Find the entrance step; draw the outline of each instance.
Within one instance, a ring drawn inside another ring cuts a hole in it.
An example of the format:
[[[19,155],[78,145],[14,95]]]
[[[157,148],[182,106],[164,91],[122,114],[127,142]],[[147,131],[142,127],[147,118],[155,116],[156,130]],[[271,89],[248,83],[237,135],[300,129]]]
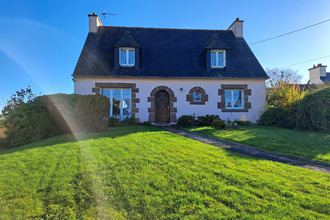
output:
[[[174,124],[168,123],[153,123],[154,126],[161,127],[170,127]]]

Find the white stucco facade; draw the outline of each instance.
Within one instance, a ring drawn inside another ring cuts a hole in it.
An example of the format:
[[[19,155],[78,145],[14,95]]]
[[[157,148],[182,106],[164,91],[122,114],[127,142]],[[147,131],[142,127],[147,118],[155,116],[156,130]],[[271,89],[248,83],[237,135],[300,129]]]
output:
[[[150,102],[147,101],[153,89],[160,86],[165,86],[171,89],[177,99],[173,107],[177,109],[176,116],[178,118],[182,115],[189,115],[204,116],[208,114],[219,115],[222,120],[233,120],[243,118],[245,118],[253,122],[259,119],[265,108],[266,93],[265,90],[265,79],[181,79],[133,78],[124,78],[80,77],[75,79],[74,92],[81,95],[94,94],[91,89],[95,87],[95,83],[136,83],[136,87],[138,91],[135,96],[140,100],[136,105],[138,111],[134,116],[141,121],[148,121],[149,115],[148,108],[152,107]],[[248,96],[248,100],[251,104],[251,108],[246,112],[222,112],[222,110],[218,108],[218,102],[220,102],[221,98],[219,94],[219,89],[221,89],[221,85],[247,85],[247,89],[251,89],[251,95]],[[208,101],[206,101],[204,105],[192,105],[187,99],[187,95],[190,89],[197,86],[203,88],[208,96]]]

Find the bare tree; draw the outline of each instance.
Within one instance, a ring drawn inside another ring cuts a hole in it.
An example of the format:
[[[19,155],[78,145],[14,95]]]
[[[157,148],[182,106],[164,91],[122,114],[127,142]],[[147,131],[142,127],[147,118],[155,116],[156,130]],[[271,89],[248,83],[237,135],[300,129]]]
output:
[[[275,68],[271,69],[266,69],[266,72],[269,77],[270,77],[267,81],[267,86],[272,87],[276,87],[283,83],[286,84],[300,84],[302,77],[302,75],[298,74],[298,72],[291,69],[284,69]]]

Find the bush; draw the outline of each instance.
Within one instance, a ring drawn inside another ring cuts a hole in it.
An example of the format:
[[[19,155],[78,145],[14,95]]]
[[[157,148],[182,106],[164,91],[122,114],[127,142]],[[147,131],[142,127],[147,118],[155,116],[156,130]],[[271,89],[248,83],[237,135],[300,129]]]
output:
[[[195,116],[191,115],[183,115],[180,117],[179,118],[176,125],[178,127],[190,127],[194,126],[195,118]]]
[[[96,95],[89,95],[85,96],[74,94],[70,95],[60,94],[36,97],[29,87],[25,90],[21,90],[16,92],[3,110],[4,119],[2,122],[3,127],[7,129],[5,133],[6,142],[8,147],[12,147],[25,144],[45,138],[60,134],[84,131],[102,131],[107,128],[110,109],[110,100],[104,96]]]
[[[249,120],[245,119],[237,119],[239,120],[234,120],[233,124],[234,123],[236,123],[238,125],[243,126],[247,126],[252,124]]]
[[[145,121],[141,124],[144,126],[152,126],[151,122],[149,121]]]
[[[225,123],[225,129],[239,130],[238,129],[239,127],[237,123]]]
[[[277,125],[278,125],[279,121],[280,121],[288,117],[288,115],[287,111],[283,108],[269,108],[262,114],[258,123],[262,125],[268,126]]]
[[[21,145],[29,143],[43,138],[48,137],[51,132],[49,129],[50,116],[45,107],[40,103],[35,101],[35,96],[29,87],[25,90],[21,90],[16,92],[11,98],[6,107],[2,111],[4,118],[2,122],[2,126],[7,129],[5,132],[5,136],[7,147],[12,147]]]
[[[116,127],[120,126],[120,120],[119,119],[114,117],[110,117],[109,120],[109,127]]]
[[[100,95],[85,95],[79,97],[75,106],[75,110],[77,121],[79,127],[79,131],[90,132],[94,132],[105,131],[108,126],[108,120],[110,112],[110,100],[106,96]]]
[[[325,88],[321,89],[308,94],[301,100],[297,103],[295,116],[296,118],[296,128],[300,129],[304,129],[323,132],[330,133],[330,86]]]
[[[295,122],[294,117],[287,117],[289,118],[285,118],[281,120],[278,122],[278,126],[283,128],[294,129],[296,126]]]
[[[211,126],[213,121],[216,119],[219,119],[219,116],[217,115],[207,115],[205,116],[198,116],[197,118],[196,125],[199,126]]]
[[[136,118],[131,117],[129,118],[125,118],[124,120],[120,121],[120,124],[124,126],[130,126],[138,124],[137,123],[135,119]]]
[[[39,103],[45,107],[48,111],[50,115],[50,122],[49,126],[51,131],[54,133],[49,136],[51,136],[62,134],[68,134],[76,131],[73,130],[78,130],[78,126],[76,122],[77,120],[75,110],[77,101],[82,95],[74,94],[55,94],[53,95],[46,95],[37,97],[35,101]]]
[[[224,121],[220,119],[216,119],[214,120],[213,121],[211,127],[218,129],[221,129],[225,128],[225,121]]]

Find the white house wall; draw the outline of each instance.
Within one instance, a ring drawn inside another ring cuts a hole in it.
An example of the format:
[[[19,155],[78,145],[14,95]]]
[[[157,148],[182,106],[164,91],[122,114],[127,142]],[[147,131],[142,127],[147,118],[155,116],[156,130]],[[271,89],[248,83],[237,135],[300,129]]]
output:
[[[141,100],[136,106],[139,110],[139,112],[135,114],[135,117],[140,119],[140,121],[148,121],[149,114],[148,109],[151,105],[147,98],[155,87],[162,86],[169,87],[174,93],[175,97],[177,97],[177,102],[174,102],[174,108],[177,108],[177,119],[182,115],[190,115],[194,114],[197,116],[209,114],[219,115],[221,119],[228,120],[226,119],[232,120],[244,118],[254,122],[259,119],[265,108],[266,93],[265,90],[265,82],[263,79],[259,80],[243,79],[233,80],[235,79],[155,79],[127,78],[96,78],[80,77],[76,78],[74,90],[76,94],[83,94],[81,95],[93,94],[92,89],[96,83],[136,83],[136,87],[140,90],[135,96]],[[217,90],[221,89],[221,85],[227,84],[235,84],[239,85],[246,84],[249,90],[251,88],[251,94],[248,98],[248,101],[251,102],[251,108],[246,112],[222,112],[218,107],[217,103],[220,102],[220,97]],[[208,101],[205,102],[205,105],[193,105],[187,100],[186,96],[189,92],[189,90],[197,86],[203,88],[208,96]],[[179,91],[181,87],[184,91]]]

